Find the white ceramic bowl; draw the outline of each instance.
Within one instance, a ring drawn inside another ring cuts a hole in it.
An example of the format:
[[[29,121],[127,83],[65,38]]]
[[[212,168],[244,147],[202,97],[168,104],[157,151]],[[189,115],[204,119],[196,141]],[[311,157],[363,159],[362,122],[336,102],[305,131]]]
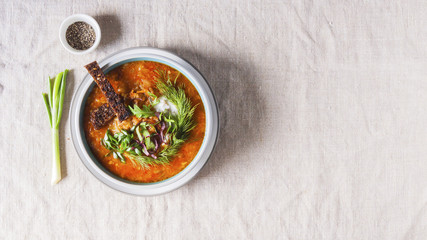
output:
[[[65,49],[74,54],[82,55],[91,52],[97,48],[100,42],[101,38],[101,30],[99,25],[96,20],[92,17],[88,15],[84,14],[75,14],[66,18],[61,24],[59,33],[59,37],[61,42]],[[79,50],[75,49],[69,45],[66,39],[66,32],[69,26],[74,23],[79,21],[84,22],[90,25],[94,29],[95,33],[95,42],[94,42],[93,46],[85,50]]]
[[[93,155],[86,141],[83,125],[83,118],[85,102],[92,89],[96,85],[89,74],[86,75],[73,97],[70,110],[70,124],[73,143],[78,154],[83,163],[92,174],[101,181],[114,189],[127,193],[137,195],[148,196],[162,194],[176,189],[182,186],[192,179],[202,168],[208,160],[215,146],[219,132],[219,118],[217,105],[213,94],[208,84],[201,74],[189,63],[176,55],[167,51],[159,49],[146,47],[140,47],[127,49],[117,52],[98,62],[105,74],[124,63],[143,60],[159,62],[165,64],[174,68],[183,74],[190,80],[197,90],[204,104],[206,116],[206,128],[204,140],[197,155],[188,166],[175,176],[160,182],[152,183],[136,183],[125,180],[114,175],[102,166]]]

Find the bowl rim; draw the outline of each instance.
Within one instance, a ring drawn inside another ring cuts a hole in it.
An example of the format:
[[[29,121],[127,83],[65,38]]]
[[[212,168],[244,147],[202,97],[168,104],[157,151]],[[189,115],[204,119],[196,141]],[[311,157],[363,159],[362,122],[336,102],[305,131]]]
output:
[[[88,15],[84,14],[73,14],[62,21],[62,22],[59,29],[59,38],[61,43],[66,50],[72,53],[77,55],[81,55],[92,52],[93,51],[97,48],[101,40],[101,30],[99,25],[97,21],[92,17]],[[93,45],[89,48],[84,50],[79,50],[75,49],[69,45],[66,39],[66,31],[70,25],[79,21],[81,21],[89,24],[94,29],[95,33],[95,41]]]
[[[135,47],[121,50],[110,55],[98,62],[102,69],[107,72],[127,62],[144,60],[160,62],[176,69],[187,77],[197,90],[204,104],[206,116],[206,125],[205,136],[202,144],[196,156],[189,165],[176,175],[163,181],[152,183],[136,183],[119,178],[104,168],[95,158],[87,145],[82,125],[84,105],[89,94],[95,83],[87,72],[72,98],[70,110],[70,128],[73,145],[85,167],[99,180],[108,186],[116,190],[133,195],[146,196],[152,196],[166,193],[175,190],[184,185],[196,176],[205,165],[209,159],[216,145],[219,134],[219,115],[217,103],[211,88],[205,79],[196,68],[187,61],[173,53],[162,49],[147,47]]]

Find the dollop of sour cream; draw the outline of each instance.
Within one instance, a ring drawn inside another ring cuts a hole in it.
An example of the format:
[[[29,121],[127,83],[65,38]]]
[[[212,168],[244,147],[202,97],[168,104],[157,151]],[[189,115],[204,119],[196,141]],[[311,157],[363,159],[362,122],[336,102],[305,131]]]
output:
[[[169,111],[172,115],[176,115],[178,114],[178,110],[175,104],[174,104],[165,97],[163,96],[159,98],[158,97],[159,103],[154,106],[155,110],[158,112],[162,112]]]

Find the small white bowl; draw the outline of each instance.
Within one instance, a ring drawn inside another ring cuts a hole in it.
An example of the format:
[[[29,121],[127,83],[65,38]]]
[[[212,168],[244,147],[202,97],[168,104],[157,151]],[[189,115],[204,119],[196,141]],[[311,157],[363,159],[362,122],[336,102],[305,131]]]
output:
[[[59,37],[61,42],[65,49],[74,54],[82,55],[91,52],[97,48],[100,42],[101,38],[101,30],[99,25],[96,20],[92,17],[88,15],[84,14],[75,14],[66,18],[61,24],[59,33]],[[79,50],[75,49],[69,45],[66,39],[66,32],[69,26],[76,22],[80,22],[78,21],[84,22],[90,25],[94,29],[95,33],[95,41],[92,47],[89,48],[85,50]]]

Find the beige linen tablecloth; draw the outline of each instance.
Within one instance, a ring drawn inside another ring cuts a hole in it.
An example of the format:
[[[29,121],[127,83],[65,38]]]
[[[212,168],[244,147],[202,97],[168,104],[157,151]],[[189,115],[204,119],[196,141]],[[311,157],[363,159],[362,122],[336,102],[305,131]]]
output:
[[[427,1],[416,1],[190,1],[16,1],[0,0],[0,239],[329,239],[427,239]],[[124,194],[109,188],[93,177],[80,161],[72,145],[69,126],[69,114],[65,111],[61,127],[61,151],[65,178],[57,185],[50,186],[51,164],[51,142],[49,126],[41,93],[47,90],[46,78],[67,68],[71,69],[64,111],[68,110],[72,96],[85,74],[84,65],[94,60],[99,60],[118,50],[136,46],[151,46],[170,50],[189,60],[204,74],[217,96],[221,117],[221,135],[215,152],[207,165],[193,181],[172,193],[154,197],[137,197]],[[102,29],[102,43],[95,52],[81,56],[69,54],[59,43],[58,32],[61,20],[74,13],[86,13],[98,19]]]

